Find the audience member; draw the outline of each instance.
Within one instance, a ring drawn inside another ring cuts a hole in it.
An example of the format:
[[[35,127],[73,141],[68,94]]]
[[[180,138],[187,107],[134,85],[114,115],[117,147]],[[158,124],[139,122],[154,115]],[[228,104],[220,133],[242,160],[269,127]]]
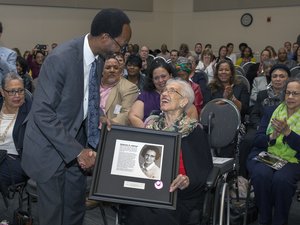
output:
[[[211,49],[207,48],[205,48],[202,53],[201,56],[201,58],[196,68],[196,72],[198,71],[202,71],[206,73],[208,78],[208,83],[213,79],[215,67],[214,68],[215,63],[213,53]]]
[[[115,57],[118,61],[120,65],[122,75],[125,76],[127,75],[127,69],[125,67],[125,61],[124,57],[122,53],[115,53]]]
[[[194,82],[200,86],[200,90],[202,94],[203,98],[203,102],[208,102],[205,99],[207,95],[207,88],[208,78],[206,73],[201,70],[196,71],[196,66],[198,65],[199,61],[197,56],[189,56],[188,59],[188,61],[191,65],[191,72],[189,78],[190,80]]]
[[[203,98],[201,90],[199,85],[189,79],[189,78],[191,71],[191,66],[192,66],[189,62],[187,58],[181,57],[179,57],[178,62],[176,66],[177,76],[181,78],[190,84],[194,92],[195,98],[194,96],[194,101],[193,103],[197,110],[198,114],[199,116],[203,105]]]
[[[293,58],[295,62],[296,62],[299,67],[300,63],[300,47],[298,46],[295,52],[294,57],[295,58]]]
[[[140,48],[138,44],[133,44],[133,50],[131,54],[135,54],[135,55],[139,54],[140,50]]]
[[[227,47],[227,57],[229,57],[235,66],[236,62],[236,55],[237,54],[233,53],[234,46],[233,43],[228,43],[226,47]]]
[[[173,67],[174,68],[175,68],[179,55],[179,54],[178,50],[173,49],[172,51],[171,49],[170,56],[170,62]]]
[[[202,51],[202,44],[199,42],[195,44],[194,49],[194,53],[198,60],[200,60]]]
[[[241,57],[237,59],[236,64],[236,65],[241,66],[243,66],[245,63],[250,62],[256,62],[256,60],[253,56],[253,53],[251,48],[250,47],[246,47],[242,50],[241,55]]]
[[[145,83],[146,77],[141,71],[142,69],[142,59],[137,55],[130,55],[127,60],[126,65],[127,70],[128,74],[124,77],[128,80],[137,86],[140,92],[144,90]]]
[[[186,43],[182,43],[181,45],[180,43],[179,50],[179,56],[183,57],[187,57],[186,58],[191,55],[190,50],[189,52],[189,47]]]
[[[28,66],[27,62],[23,57],[19,56],[17,56],[16,63],[17,72],[19,76],[23,79],[24,84],[24,88],[31,92],[33,92],[33,88],[32,79],[30,75],[28,73]]]
[[[112,124],[129,125],[128,117],[128,113],[130,108],[136,99],[138,95],[138,89],[136,85],[130,82],[123,77],[121,73],[121,67],[119,61],[113,56],[110,57],[106,58],[104,65],[101,81],[100,90],[100,107],[103,112],[105,117],[110,120]],[[102,123],[105,121],[101,121]]]
[[[191,214],[196,211],[201,215],[205,191],[206,182],[208,175],[211,170],[213,165],[207,135],[197,121],[188,117],[186,111],[194,100],[193,91],[188,83],[184,81],[170,79],[161,93],[160,102],[160,108],[163,113],[157,116],[152,116],[147,119],[145,127],[150,129],[174,132],[178,132],[182,134],[178,174],[169,187],[171,193],[177,190],[177,203],[176,210],[170,210],[129,205],[123,207],[125,214],[125,225],[164,225],[168,224],[177,225],[187,224]],[[198,147],[201,142],[201,148]]]
[[[264,110],[267,107],[274,106],[278,106],[282,102],[284,98],[284,94],[283,92],[286,82],[290,76],[290,70],[284,65],[278,64],[273,66],[269,72],[269,76],[271,80],[267,88],[267,89],[259,91],[257,95],[257,99],[253,108],[250,113],[248,122],[247,127],[247,132],[243,138],[242,142],[240,144],[240,174],[245,177],[249,177],[246,168],[246,164],[247,158],[253,146],[253,142],[261,120],[263,116]]]
[[[255,195],[255,201],[258,208],[259,216],[259,224],[270,224],[277,225],[288,224],[288,216],[293,197],[297,187],[297,183],[300,179],[300,166],[299,162],[300,158],[299,154],[300,150],[300,119],[300,79],[292,79],[287,82],[286,88],[284,90],[286,100],[277,107],[271,107],[266,109],[258,130],[254,143],[254,147],[249,155],[247,163],[247,168],[249,172]],[[263,151],[265,151],[287,161],[287,164],[278,170],[274,169],[262,162],[255,160],[255,157]]]
[[[278,53],[278,57],[276,61],[276,64],[283,64],[285,65],[290,69],[297,65],[295,61],[293,60],[288,59],[287,53],[286,49],[282,47],[283,48],[279,48]]]
[[[168,60],[170,58],[170,54],[168,48],[166,44],[162,44],[161,47],[161,53],[160,53],[156,56],[160,56],[164,58],[166,59],[164,60]]]
[[[250,101],[249,106],[253,106],[255,104],[257,97],[258,92],[264,90],[266,90],[268,85],[271,81],[270,71],[272,67],[275,63],[274,60],[268,59],[269,60],[264,60],[263,63],[262,74],[260,74],[260,76],[254,78],[251,90]]]
[[[291,42],[287,41],[284,43],[284,47],[286,50],[287,54],[287,58],[291,60],[292,58],[293,60],[293,55],[292,46]]]
[[[25,98],[25,91],[22,78],[13,72],[9,73],[4,75],[2,80],[1,87],[0,108],[1,106],[0,119],[0,127],[1,131],[0,138],[0,150],[6,155],[2,162],[0,160],[0,192],[4,194],[4,196],[8,197],[8,186],[14,184],[22,182],[28,178],[21,167],[21,160],[23,145],[23,141],[26,123],[23,123],[29,112],[31,107],[31,98]]]
[[[153,57],[149,55],[149,48],[147,46],[143,46],[140,48],[139,55],[141,57],[142,61],[142,68],[141,72],[147,75],[148,75],[149,68],[151,64],[152,60],[153,62]]]
[[[231,61],[232,60],[228,57],[227,56],[227,47],[223,45],[219,48],[218,55],[215,62],[217,63],[221,60],[226,60],[224,59],[229,60]]]
[[[268,45],[268,46],[265,47],[265,49],[268,49],[270,51],[271,55],[271,59],[275,59],[273,60],[277,59],[277,54],[273,46]]]
[[[28,55],[27,60],[27,62],[29,66],[32,78],[34,79],[38,78],[42,64],[43,64],[45,57],[45,53],[46,52],[35,49],[33,49],[32,53]]]
[[[23,57],[26,61],[28,57],[30,53],[30,51],[29,50],[26,50],[23,55]]]
[[[94,165],[96,153],[92,150],[97,149],[100,134],[98,128],[98,121],[101,111],[97,103],[99,95],[99,77],[102,72],[104,57],[115,52],[123,52],[131,37],[130,21],[126,14],[118,9],[102,9],[94,18],[90,29],[90,33],[60,45],[47,57],[42,67],[34,97],[32,108],[29,115],[24,140],[24,146],[22,158],[22,167],[29,176],[37,182],[38,203],[38,220],[40,225],[56,224],[57,225],[82,224],[85,210],[86,180],[85,171]]]
[[[267,49],[265,49],[261,51],[260,58],[260,62],[255,63],[250,66],[246,74],[246,78],[247,78],[250,84],[251,87],[253,83],[253,81],[256,77],[264,75],[263,66],[264,61],[269,60],[271,58],[271,54],[269,50]]]
[[[3,76],[8,73],[11,72],[17,72],[16,69],[16,59],[17,55],[16,52],[10,49],[0,46],[0,81],[2,81]],[[0,40],[3,33],[3,26],[1,22],[0,23]]]
[[[296,51],[299,46],[297,42],[294,42],[292,48],[293,56],[295,56],[296,52]]]
[[[209,83],[210,95],[209,100],[217,98],[224,98],[232,101],[237,107],[240,112],[241,110],[242,119],[247,111],[249,102],[249,94],[246,85],[238,81],[235,77],[235,68],[232,62],[227,60],[222,60],[216,65],[216,69],[215,71],[213,80]]]

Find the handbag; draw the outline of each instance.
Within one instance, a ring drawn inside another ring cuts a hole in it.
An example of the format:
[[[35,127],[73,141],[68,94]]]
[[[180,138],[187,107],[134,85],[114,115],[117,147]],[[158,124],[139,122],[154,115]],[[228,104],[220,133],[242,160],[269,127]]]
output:
[[[33,225],[33,219],[29,213],[25,211],[24,211],[20,208],[19,208],[14,211],[14,216],[13,220],[14,218],[13,224],[16,225]]]

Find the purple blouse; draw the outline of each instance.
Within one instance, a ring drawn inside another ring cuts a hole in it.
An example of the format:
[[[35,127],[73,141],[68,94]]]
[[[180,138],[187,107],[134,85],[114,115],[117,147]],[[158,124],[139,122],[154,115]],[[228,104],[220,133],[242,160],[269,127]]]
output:
[[[144,116],[143,120],[144,122],[146,118],[149,117],[150,113],[154,110],[160,110],[160,95],[158,92],[154,91],[150,92],[148,91],[144,91],[138,96],[137,100],[139,100],[143,102],[144,104]]]

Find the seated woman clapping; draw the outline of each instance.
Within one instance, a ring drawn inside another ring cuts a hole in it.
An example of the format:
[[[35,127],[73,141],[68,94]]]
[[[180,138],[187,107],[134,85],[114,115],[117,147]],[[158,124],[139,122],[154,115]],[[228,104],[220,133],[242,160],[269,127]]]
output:
[[[182,133],[179,168],[178,175],[170,185],[170,192],[178,191],[177,210],[170,210],[144,207],[140,206],[124,206],[125,217],[125,225],[167,225],[182,225],[187,224],[191,211],[196,210],[201,211],[203,203],[204,189],[207,177],[212,167],[212,159],[208,143],[208,139],[206,134],[196,120],[188,117],[186,111],[194,100],[194,94],[190,84],[185,81],[171,79],[167,81],[165,88],[161,91],[160,100],[160,106],[162,113],[159,115],[153,115],[146,119],[145,126],[150,129]]]
[[[20,76],[12,72],[5,75],[2,80],[0,103],[1,110],[0,113],[0,148],[4,157],[0,163],[0,191],[6,195],[7,195],[7,188],[9,185],[19,183],[26,180],[27,177],[21,167],[21,158],[23,146],[23,140],[25,129],[25,125],[23,123],[31,108],[31,98],[25,98],[25,92],[23,80]]]
[[[270,107],[265,109],[265,113],[262,120],[254,142],[254,147],[249,155],[247,164],[254,190],[256,201],[259,211],[259,224],[268,224],[279,225],[288,224],[288,216],[293,196],[297,187],[296,183],[300,180],[300,166],[299,162],[300,158],[300,79],[294,79],[289,80],[285,89],[285,100],[277,107]],[[281,168],[276,170],[259,161],[254,159],[261,151],[265,151],[287,161],[287,163]]]

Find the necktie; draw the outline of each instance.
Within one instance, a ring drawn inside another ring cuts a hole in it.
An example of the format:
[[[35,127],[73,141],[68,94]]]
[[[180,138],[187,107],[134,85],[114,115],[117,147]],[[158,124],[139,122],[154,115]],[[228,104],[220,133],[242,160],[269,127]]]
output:
[[[88,113],[87,117],[88,121],[88,144],[94,148],[95,150],[97,146],[99,141],[100,131],[98,128],[99,124],[99,107],[100,101],[99,85],[96,68],[97,64],[96,59],[92,64],[89,75],[89,81],[88,88],[89,92],[88,97]]]

